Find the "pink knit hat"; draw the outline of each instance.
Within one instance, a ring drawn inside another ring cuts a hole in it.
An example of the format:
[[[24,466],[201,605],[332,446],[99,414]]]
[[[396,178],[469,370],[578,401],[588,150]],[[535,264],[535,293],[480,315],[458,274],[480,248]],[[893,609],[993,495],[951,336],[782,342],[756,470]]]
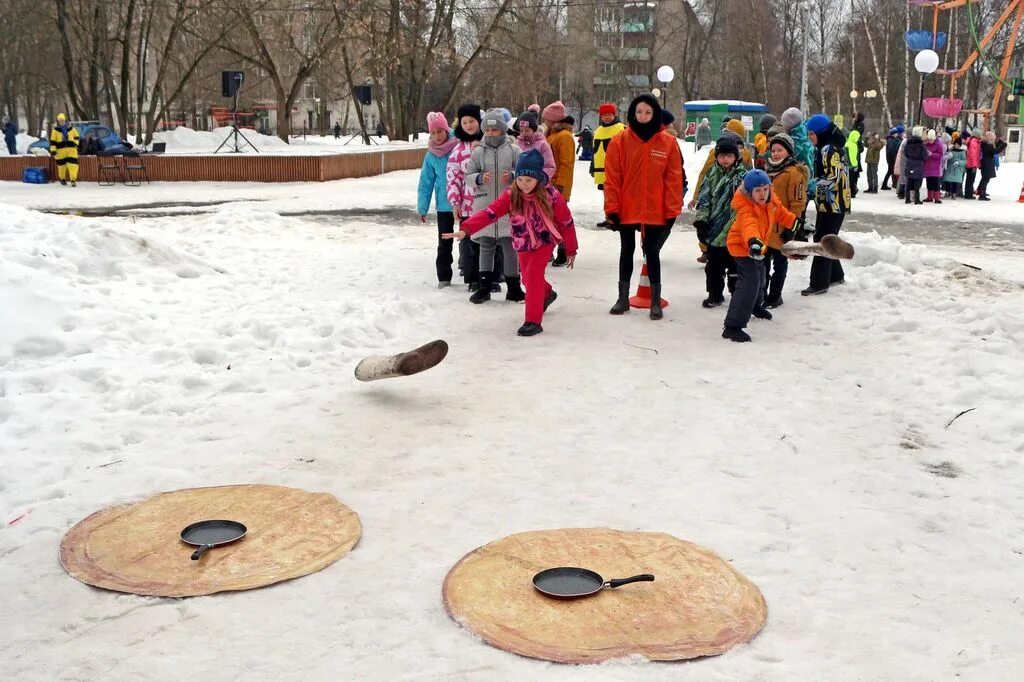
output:
[[[533,103],[527,107],[527,110],[532,111],[539,114],[541,113],[541,108],[539,104],[535,103]]]
[[[446,118],[444,114],[440,112],[429,112],[427,115],[427,124],[428,132],[432,133],[436,131],[446,131],[450,129]]]
[[[566,112],[564,104],[560,101],[555,101],[543,109],[542,118],[544,121],[555,122],[559,122],[566,118]]]

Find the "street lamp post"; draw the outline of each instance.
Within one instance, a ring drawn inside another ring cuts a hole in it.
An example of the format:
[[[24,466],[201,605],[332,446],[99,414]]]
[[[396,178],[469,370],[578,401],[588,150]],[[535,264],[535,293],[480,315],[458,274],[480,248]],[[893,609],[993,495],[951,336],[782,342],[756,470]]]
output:
[[[915,56],[915,68],[920,75],[919,104],[916,125],[920,125],[921,121],[923,105],[925,80],[925,76],[935,72],[939,65],[939,57],[935,51],[931,50],[922,50]]]
[[[662,89],[661,93],[663,97],[662,101],[665,106],[668,102],[668,85],[674,78],[674,69],[668,65],[664,65],[659,67],[656,74],[657,79],[662,83]]]

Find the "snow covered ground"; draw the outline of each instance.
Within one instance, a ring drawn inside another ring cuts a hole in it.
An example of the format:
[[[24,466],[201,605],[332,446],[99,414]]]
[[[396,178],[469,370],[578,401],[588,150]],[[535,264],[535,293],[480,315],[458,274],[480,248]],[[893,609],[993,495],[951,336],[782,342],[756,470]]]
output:
[[[1024,663],[1024,501],[1024,412],[1024,253],[958,245],[905,244],[873,233],[849,234],[859,251],[844,285],[820,297],[800,298],[809,265],[793,264],[785,304],[770,322],[753,321],[751,345],[719,339],[724,310],[702,310],[703,277],[685,215],[664,253],[666,320],[654,324],[639,312],[611,317],[619,242],[611,232],[582,230],[578,269],[548,271],[560,295],[537,338],[516,338],[523,307],[499,299],[473,307],[463,287],[434,288],[434,219],[422,226],[413,217],[415,171],[323,185],[157,185],[137,189],[0,184],[0,575],[5,678],[16,680],[170,679],[319,680],[1013,680]],[[439,592],[445,572],[467,551],[513,532],[568,525],[663,531],[714,549],[760,586],[769,604],[769,622],[756,640],[721,657],[677,665],[630,660],[580,669],[524,659],[484,645],[446,617]],[[332,492],[361,515],[364,537],[349,555],[320,573],[265,589],[184,600],[145,598],[90,589],[65,575],[56,558],[60,538],[74,523],[100,508],[170,489],[249,482],[271,483]],[[452,350],[444,364],[417,377],[367,384],[354,382],[351,369],[363,355],[404,350],[434,338],[447,338]],[[1003,168],[991,204],[910,207],[943,231],[952,210],[1019,228],[1021,206],[1007,186],[1020,167]],[[157,204],[168,201],[231,201],[171,216],[156,206],[124,216],[50,215],[31,210]],[[598,221],[601,200],[579,165],[571,207],[584,227]],[[904,210],[892,197],[860,195],[859,213],[876,206]]]

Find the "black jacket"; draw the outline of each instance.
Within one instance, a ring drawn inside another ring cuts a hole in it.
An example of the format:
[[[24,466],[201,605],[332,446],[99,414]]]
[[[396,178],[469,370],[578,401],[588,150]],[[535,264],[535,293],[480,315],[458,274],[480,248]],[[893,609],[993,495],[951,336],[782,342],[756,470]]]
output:
[[[931,154],[920,137],[911,137],[907,141],[903,151],[904,169],[903,168],[906,179],[922,179],[924,176],[924,163]]]
[[[890,167],[894,167],[899,149],[902,142],[902,139],[900,135],[891,135],[886,138],[886,146],[885,150],[887,162]]]

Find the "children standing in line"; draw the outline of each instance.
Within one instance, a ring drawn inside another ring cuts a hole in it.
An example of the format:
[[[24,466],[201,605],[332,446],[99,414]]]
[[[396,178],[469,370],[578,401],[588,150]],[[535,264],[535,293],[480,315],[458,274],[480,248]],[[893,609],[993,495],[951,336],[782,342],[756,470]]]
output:
[[[573,219],[565,200],[559,192],[546,185],[547,177],[543,170],[544,161],[542,155],[535,149],[522,154],[516,162],[514,184],[502,192],[498,198],[486,208],[462,223],[459,231],[445,237],[462,239],[479,231],[503,216],[510,215],[512,244],[517,253],[526,289],[525,323],[516,331],[519,336],[531,336],[541,333],[543,313],[557,298],[557,294],[545,278],[545,270],[557,243],[565,242],[567,250],[567,268],[573,268],[578,247]]]
[[[728,290],[734,292],[736,276],[733,261],[728,251],[725,241],[728,228],[734,217],[734,211],[731,205],[733,193],[741,184],[747,169],[739,163],[740,152],[734,140],[728,136],[722,136],[715,145],[715,162],[704,178],[696,202],[697,215],[694,224],[699,242],[706,245],[705,261],[706,285],[708,296],[702,303],[703,308],[714,308],[724,303],[725,280],[728,276]]]
[[[963,147],[959,131],[953,131],[951,138],[951,145],[948,151],[949,157],[946,163],[943,179],[945,191],[945,197],[952,200],[961,195],[966,165],[966,152]]]
[[[767,173],[772,182],[772,193],[785,208],[798,217],[798,224],[794,231],[799,232],[802,226],[807,204],[806,189],[810,173],[807,167],[795,159],[793,139],[787,134],[781,132],[771,139],[769,151],[771,157],[766,166]],[[768,248],[764,260],[765,272],[764,307],[770,309],[783,305],[782,293],[788,272],[788,259],[781,251],[783,240],[778,230],[770,230],[765,241]]]
[[[737,342],[748,342],[752,339],[744,330],[752,315],[760,319],[771,320],[773,315],[763,307],[763,298],[765,269],[760,261],[764,258],[766,244],[770,233],[781,225],[781,241],[788,241],[793,238],[796,216],[782,205],[772,189],[771,181],[764,171],[756,169],[745,174],[742,188],[735,192],[730,204],[735,212],[735,218],[728,232],[728,251],[735,260],[739,275],[738,282],[725,319],[722,337]]]
[[[430,112],[427,116],[427,125],[429,134],[428,151],[425,156],[419,179],[417,209],[421,222],[425,223],[433,195],[437,213],[438,244],[435,264],[439,289],[450,286],[452,277],[453,245],[450,240],[443,239],[441,235],[454,232],[454,214],[447,196],[447,182],[446,169],[450,154],[459,141],[451,134],[445,115],[440,112]]]
[[[506,122],[499,109],[492,109],[487,111],[482,120],[484,135],[481,145],[473,150],[465,172],[465,183],[475,189],[473,212],[481,211],[494,201],[512,183],[515,164],[521,150],[509,141]],[[525,297],[521,289],[517,259],[512,247],[511,228],[508,220],[499,220],[491,227],[480,231],[473,236],[479,255],[479,287],[470,297],[471,303],[480,304],[491,299],[492,285],[498,282],[495,261],[496,252],[500,244],[502,265],[507,288],[506,300],[523,301]]]
[[[447,195],[456,219],[459,223],[472,213],[472,205],[475,192],[474,188],[465,184],[465,169],[469,161],[473,148],[480,144],[483,134],[480,129],[481,111],[480,106],[473,104],[465,104],[458,109],[454,135],[459,141],[450,154],[446,169]],[[460,244],[459,264],[466,284],[471,292],[476,291],[479,283],[478,252],[474,250],[472,243],[464,240]]]

